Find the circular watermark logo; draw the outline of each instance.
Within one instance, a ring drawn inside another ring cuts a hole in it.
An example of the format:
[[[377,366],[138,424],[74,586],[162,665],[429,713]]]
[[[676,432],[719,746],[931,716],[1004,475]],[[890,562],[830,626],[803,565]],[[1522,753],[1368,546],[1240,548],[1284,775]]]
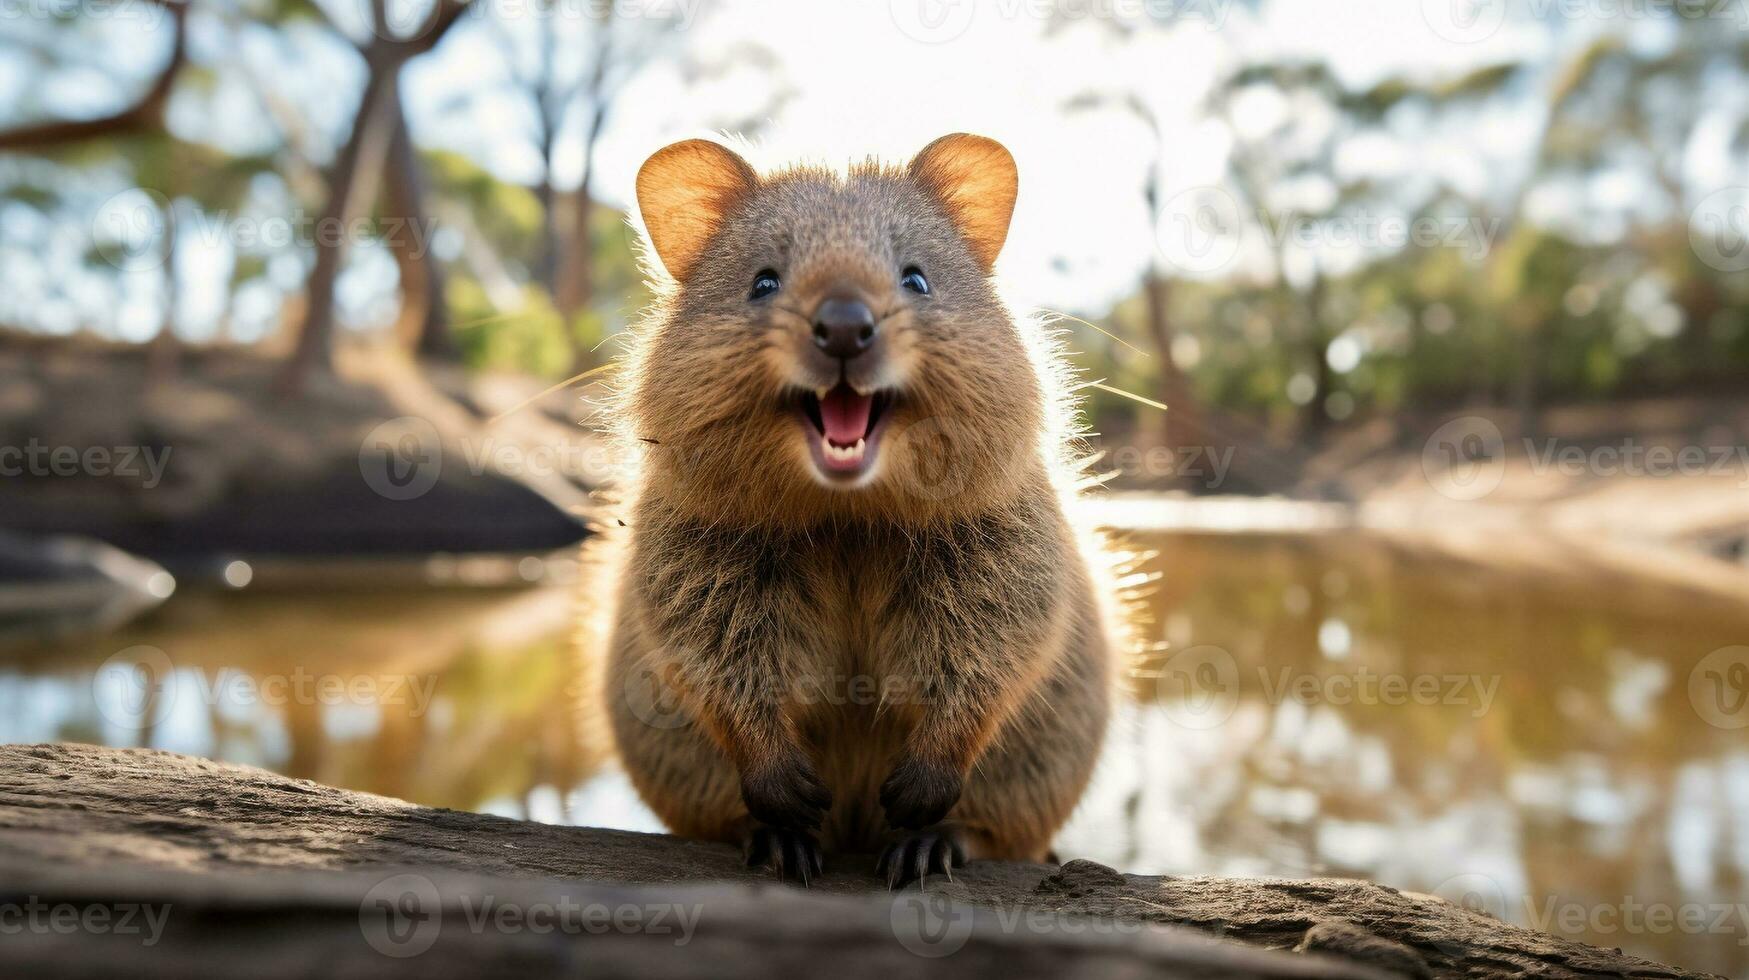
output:
[[[1489,876],[1478,873],[1465,873],[1448,878],[1433,889],[1432,894],[1444,900],[1473,912],[1487,915],[1502,922],[1507,921],[1508,910],[1506,893],[1499,883]]]
[[[890,917],[893,934],[904,948],[915,955],[926,958],[940,958],[954,954],[965,946],[972,932],[974,912],[970,906],[953,902],[939,892],[920,891],[903,892],[894,897]]]
[[[397,501],[411,500],[424,495],[437,483],[442,471],[442,444],[436,428],[429,420],[414,416],[404,416],[380,423],[365,436],[359,451],[359,467],[366,484],[380,496]]]
[[[627,709],[644,724],[657,729],[670,730],[681,727],[688,723],[689,717],[682,703],[677,686],[669,681],[660,669],[644,663],[637,663],[626,670],[623,682],[623,696]]]
[[[892,448],[908,477],[906,489],[920,497],[938,501],[956,496],[965,489],[967,477],[964,455],[972,444],[971,434],[964,426],[940,416],[932,416],[908,424],[895,434]]]
[[[1231,263],[1239,251],[1244,227],[1238,202],[1231,193],[1219,187],[1203,186],[1182,191],[1167,200],[1161,210],[1155,230],[1155,245],[1163,260],[1176,269],[1196,273],[1213,272]]]
[[[106,720],[125,729],[138,731],[156,726],[168,716],[175,703],[174,664],[162,649],[147,645],[137,645],[117,652],[105,660],[93,674],[93,693],[98,710]]]
[[[366,893],[359,906],[359,925],[366,942],[379,953],[394,958],[408,958],[424,953],[434,944],[441,930],[441,897],[434,883],[423,875],[406,873],[396,875],[379,882]]]
[[[1489,419],[1478,416],[1464,416],[1447,422],[1434,431],[1424,445],[1421,462],[1424,478],[1436,492],[1452,500],[1471,501],[1491,494],[1501,483],[1506,467],[1504,438],[1499,428]]]
[[[976,0],[889,0],[889,12],[894,23],[903,34],[912,40],[928,44],[943,44],[961,37],[971,26],[976,14]]]
[[[164,248],[165,237],[170,234],[173,217],[171,202],[162,194],[145,188],[131,188],[106,198],[93,215],[90,229],[92,250],[108,264],[122,272],[145,271],[162,267],[167,259]]]
[[[1162,665],[1156,681],[1157,701],[1170,719],[1181,727],[1196,730],[1208,730],[1226,723],[1235,712],[1240,698],[1239,670],[1235,658],[1224,649],[1211,645],[1196,645],[1174,652]]]
[[[1749,646],[1729,646],[1715,650],[1699,661],[1689,674],[1688,694],[1692,707],[1707,724],[1723,729],[1732,730],[1749,727]]]
[[[1506,0],[1422,0],[1421,11],[1423,19],[1438,36],[1447,41],[1463,44],[1475,43],[1493,36],[1504,23],[1506,15]]]
[[[1719,190],[1705,197],[1691,213],[1688,228],[1691,248],[1699,259],[1711,268],[1724,272],[1749,272],[1749,187],[1736,186]]]

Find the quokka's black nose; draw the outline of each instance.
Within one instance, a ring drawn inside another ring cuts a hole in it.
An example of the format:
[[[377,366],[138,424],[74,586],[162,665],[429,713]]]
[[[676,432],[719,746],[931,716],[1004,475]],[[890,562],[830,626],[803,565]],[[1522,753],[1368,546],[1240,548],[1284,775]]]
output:
[[[816,312],[813,330],[815,344],[830,356],[843,359],[855,357],[874,344],[877,332],[876,320],[870,307],[859,300],[832,298],[822,302]]]

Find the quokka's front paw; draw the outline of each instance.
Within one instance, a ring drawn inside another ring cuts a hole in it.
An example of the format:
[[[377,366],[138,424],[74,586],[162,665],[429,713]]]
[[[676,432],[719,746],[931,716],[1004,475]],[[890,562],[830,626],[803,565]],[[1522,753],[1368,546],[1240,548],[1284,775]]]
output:
[[[939,823],[958,800],[962,787],[962,777],[958,770],[945,765],[909,756],[900,761],[882,785],[879,798],[891,825],[898,828],[920,828]]]
[[[823,856],[816,838],[808,831],[751,823],[744,840],[744,857],[748,867],[766,867],[777,873],[781,878],[806,885],[823,873]]]
[[[811,762],[804,755],[780,757],[742,772],[741,783],[742,799],[754,819],[773,826],[817,830],[832,801],[831,792],[820,779]]]

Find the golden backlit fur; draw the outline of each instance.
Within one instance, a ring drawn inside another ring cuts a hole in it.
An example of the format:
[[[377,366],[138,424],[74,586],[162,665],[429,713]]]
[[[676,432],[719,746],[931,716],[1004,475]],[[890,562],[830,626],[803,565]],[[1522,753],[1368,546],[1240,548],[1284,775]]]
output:
[[[598,686],[622,763],[642,797],[677,834],[773,847],[760,833],[776,829],[779,870],[796,873],[796,840],[833,852],[873,850],[909,833],[948,834],[974,856],[1041,859],[1085,788],[1108,721],[1114,659],[1104,555],[1070,519],[1079,475],[1067,379],[1053,337],[1036,324],[1015,320],[997,295],[989,270],[1006,233],[1015,191],[1012,160],[997,143],[961,135],[936,141],[906,168],[867,163],[845,173],[793,167],[759,178],[729,150],[692,140],[656,154],[638,180],[659,299],[631,343],[615,394],[612,418],[626,453],[637,460],[610,528],[590,548],[604,557],[595,596],[611,594],[584,643],[608,654]],[[795,390],[831,385],[809,347],[814,308],[828,294],[863,298],[881,320],[878,352],[843,363],[848,383],[896,391],[874,472],[853,487],[827,484],[812,467],[794,408]],[[782,270],[782,292],[755,304],[747,286],[760,269]],[[928,272],[928,296],[900,289],[900,273],[911,265]]]

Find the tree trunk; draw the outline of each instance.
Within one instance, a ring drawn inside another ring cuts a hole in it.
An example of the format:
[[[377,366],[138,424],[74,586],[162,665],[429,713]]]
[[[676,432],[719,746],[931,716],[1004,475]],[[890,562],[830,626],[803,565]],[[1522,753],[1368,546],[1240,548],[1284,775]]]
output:
[[[557,303],[558,283],[562,260],[563,238],[559,224],[552,162],[557,133],[562,120],[562,107],[556,104],[553,82],[555,56],[550,4],[538,4],[541,15],[548,20],[542,25],[541,65],[538,83],[531,92],[541,128],[538,147],[543,167],[542,181],[534,191],[542,209],[542,237],[537,276],[547,293],[549,299]]]
[[[573,345],[573,371],[588,369],[589,351],[576,333],[579,315],[586,311],[594,296],[594,252],[592,236],[594,205],[592,194],[595,152],[608,117],[610,98],[606,91],[608,71],[614,55],[612,9],[611,4],[598,15],[596,27],[598,41],[591,75],[583,94],[592,110],[582,143],[582,172],[576,193],[569,246],[565,251],[555,301]]]
[[[555,195],[549,168],[547,175],[535,189],[535,195],[542,210],[542,241],[537,263],[536,277],[556,304],[558,272],[562,247],[562,237],[558,224]],[[549,143],[542,148],[543,159],[550,160],[551,147]]]
[[[355,192],[361,167],[367,156],[375,156],[370,145],[383,143],[375,121],[381,119],[380,102],[398,65],[366,60],[370,68],[349,135],[331,167],[328,183],[328,199],[314,231],[315,260],[306,285],[306,313],[293,351],[277,383],[282,396],[300,395],[312,372],[332,367],[335,284],[346,255],[345,223],[356,210]]]
[[[384,186],[384,215],[391,223],[387,230],[400,277],[402,310],[395,331],[420,358],[453,360],[458,353],[449,332],[442,266],[430,250],[430,236],[434,229],[424,204],[425,191],[423,177],[406,121],[397,82],[385,95],[384,108],[389,139]]]
[[[149,387],[168,382],[174,379],[178,371],[180,345],[175,331],[178,294],[178,277],[176,267],[177,230],[175,216],[175,199],[166,200],[163,217],[164,229],[160,250],[165,297],[160,329],[148,345],[146,367],[146,383]]]
[[[1156,270],[1149,270],[1144,279],[1146,325],[1157,363],[1156,396],[1168,409],[1165,413],[1145,405],[1137,405],[1137,434],[1158,434],[1158,439],[1152,441],[1163,447],[1174,449],[1198,439],[1196,418],[1182,373],[1172,357],[1172,333],[1169,314],[1170,282]]]
[[[562,249],[562,273],[557,284],[556,305],[568,324],[572,324],[576,316],[585,311],[593,298],[594,290],[593,264],[594,252],[590,226],[593,212],[593,202],[587,185],[581,185],[577,190],[572,202],[573,212],[572,225],[568,239]]]
[[[1324,330],[1321,309],[1325,293],[1325,282],[1321,273],[1315,272],[1304,298],[1304,314],[1306,318],[1307,353],[1311,359],[1314,384],[1313,395],[1302,411],[1303,430],[1307,436],[1321,436],[1327,429],[1330,420],[1325,403],[1333,386],[1333,372],[1329,365],[1328,350],[1329,338]]]
[[[1540,408],[1540,379],[1539,374],[1543,359],[1542,355],[1544,324],[1540,318],[1518,327],[1518,364],[1512,383],[1512,405],[1518,417],[1522,434],[1528,437],[1539,432],[1538,416]]]
[[[594,296],[594,254],[592,231],[594,207],[592,188],[595,149],[606,120],[606,107],[598,104],[584,137],[582,176],[573,201],[573,213],[568,244],[565,248],[555,301],[568,330],[575,330],[577,317],[587,309]],[[574,358],[576,370],[584,370],[587,351],[579,344]]]

